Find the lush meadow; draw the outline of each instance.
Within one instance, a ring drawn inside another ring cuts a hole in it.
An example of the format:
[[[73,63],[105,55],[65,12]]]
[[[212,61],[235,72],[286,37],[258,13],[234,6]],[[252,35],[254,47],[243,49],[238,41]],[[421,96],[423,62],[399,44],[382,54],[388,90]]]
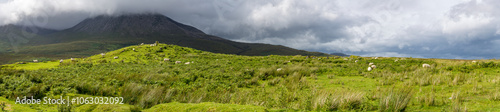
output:
[[[61,63],[57,60],[34,63],[2,65],[0,72],[0,109],[10,111],[31,111],[35,110],[58,111],[161,111],[176,110],[195,111],[350,111],[500,111],[500,60],[457,60],[378,57],[379,58],[354,56],[348,57],[276,56],[244,56],[212,53],[173,45],[159,44],[155,46],[145,45],[136,45],[105,53],[105,55],[98,54],[87,58],[67,59]],[[93,96],[124,97],[125,105],[73,105],[69,107],[54,105],[26,105],[12,104],[16,97],[31,96],[35,98],[67,96]],[[373,63],[377,67],[371,71],[367,70],[369,63]],[[430,64],[431,68],[423,68],[421,64]]]

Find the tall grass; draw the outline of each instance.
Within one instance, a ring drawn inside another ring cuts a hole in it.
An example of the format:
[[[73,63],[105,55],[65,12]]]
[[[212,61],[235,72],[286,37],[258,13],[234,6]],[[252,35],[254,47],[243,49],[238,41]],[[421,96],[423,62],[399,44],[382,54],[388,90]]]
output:
[[[136,52],[130,50],[114,51],[109,53],[104,57],[99,55],[88,58],[84,61],[65,63],[54,69],[28,70],[14,70],[9,67],[0,69],[0,95],[12,100],[18,96],[31,95],[37,98],[68,93],[81,94],[97,96],[115,96],[124,97],[126,103],[142,108],[148,108],[159,104],[172,102],[189,103],[198,103],[207,102],[261,106],[266,108],[320,111],[371,111],[379,109],[381,111],[410,111],[407,107],[428,109],[443,108],[450,110],[454,108],[464,110],[464,100],[453,101],[448,99],[451,92],[460,93],[460,97],[472,97],[472,100],[479,102],[481,106],[498,102],[499,93],[491,89],[500,83],[496,64],[473,65],[465,61],[436,60],[432,59],[400,59],[396,63],[393,58],[381,58],[377,59],[365,58],[331,58],[327,59],[323,57],[309,58],[302,56],[241,56],[209,53],[176,46],[169,46],[165,48],[155,47],[142,47],[135,46]],[[369,62],[375,63],[378,67],[369,73],[366,69]],[[434,68],[422,68],[421,63],[430,63]],[[184,64],[174,64],[178,60],[184,62],[195,62],[188,65]],[[423,88],[414,95],[412,88]],[[115,55],[126,61],[113,59]],[[164,57],[176,61],[163,61]],[[409,105],[410,100],[415,104]],[[360,60],[356,64],[353,60]],[[481,107],[472,107],[477,110]]]
[[[412,98],[413,93],[412,90],[414,90],[410,87],[404,87],[406,88],[397,89],[393,88],[385,91],[385,94],[382,95],[379,100],[380,101],[379,106],[379,111],[388,112],[403,111],[407,108],[408,104]]]
[[[318,110],[326,110],[330,111],[341,110],[363,110],[368,109],[372,106],[368,103],[368,101],[365,97],[365,93],[361,92],[347,91],[318,91],[315,95],[312,106],[313,109]]]

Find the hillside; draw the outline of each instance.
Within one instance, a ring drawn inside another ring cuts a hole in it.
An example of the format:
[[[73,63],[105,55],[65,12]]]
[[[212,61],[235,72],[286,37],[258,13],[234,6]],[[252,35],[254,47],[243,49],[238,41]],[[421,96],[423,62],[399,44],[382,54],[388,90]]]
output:
[[[348,57],[328,57],[288,56],[271,55],[267,56],[246,56],[214,53],[168,44],[156,44],[155,46],[147,45],[134,45],[108,52],[103,55],[99,54],[84,58],[68,59],[62,61],[46,61],[35,63],[3,65],[0,69],[0,96],[7,99],[0,98],[0,102],[7,102],[9,110],[15,107],[28,110],[45,110],[50,111],[63,110],[54,105],[27,105],[11,104],[17,96],[33,96],[37,98],[67,96],[73,97],[80,96],[93,96],[124,97],[124,105],[104,105],[76,104],[65,109],[76,111],[139,111],[173,111],[177,110],[196,111],[300,111],[304,110],[317,111],[439,111],[443,110],[452,111],[500,111],[500,76],[500,60],[478,60],[474,62],[467,60],[426,59],[381,57],[377,58],[352,56]],[[371,71],[367,70],[369,63],[373,63],[377,66]],[[429,64],[431,68],[423,68],[422,64]]]
[[[275,55],[313,55],[317,56],[321,55],[326,56],[327,54],[316,52],[311,52],[293,49],[285,46],[254,43],[247,43],[235,42],[207,34],[193,27],[179,23],[165,16],[157,14],[131,14],[133,15],[110,16],[99,16],[92,18],[86,19],[73,27],[59,31],[55,31],[39,28],[37,33],[26,38],[22,32],[27,29],[14,28],[8,31],[0,32],[0,37],[4,41],[0,41],[0,55],[4,57],[12,57],[0,59],[0,63],[12,63],[15,61],[26,61],[41,57],[52,59],[76,57],[84,57],[103,52],[115,50],[126,46],[144,43],[153,43],[157,41],[164,43],[193,48],[200,50],[219,53],[256,56]],[[20,36],[22,39],[14,45],[9,45],[8,33],[13,33]],[[12,46],[17,47],[14,52]]]

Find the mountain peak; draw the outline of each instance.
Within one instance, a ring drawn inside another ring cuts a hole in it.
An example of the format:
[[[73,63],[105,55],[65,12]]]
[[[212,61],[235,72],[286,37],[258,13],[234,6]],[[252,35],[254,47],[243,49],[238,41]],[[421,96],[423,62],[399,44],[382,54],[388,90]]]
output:
[[[159,14],[129,14],[127,15],[114,16],[108,15],[103,15],[92,18],[86,19],[80,23],[73,27],[67,30],[72,31],[92,34],[113,33],[128,35],[136,35],[134,36],[144,35],[161,32],[163,33],[178,34],[187,34],[191,36],[199,37],[200,35],[204,35],[204,33],[196,28],[179,23],[163,15]]]

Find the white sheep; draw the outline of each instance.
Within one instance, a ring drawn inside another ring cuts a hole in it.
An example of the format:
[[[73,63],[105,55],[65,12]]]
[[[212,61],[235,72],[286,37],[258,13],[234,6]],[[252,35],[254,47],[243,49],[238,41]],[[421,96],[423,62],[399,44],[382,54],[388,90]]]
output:
[[[357,61],[359,60],[355,60],[355,63],[359,62]]]
[[[164,58],[164,61],[170,61],[170,59],[166,58]]]
[[[189,62],[184,63],[187,65],[191,63]]]
[[[399,60],[397,59],[393,62],[397,62]]]
[[[33,60],[34,63],[38,63],[38,60]]]
[[[472,61],[472,63],[476,63],[478,61],[473,60],[475,61]]]
[[[118,59],[120,57],[116,56],[115,55],[114,59]]]
[[[373,65],[375,63],[369,63],[369,66]]]
[[[134,51],[135,51],[135,48],[131,49]]]
[[[429,68],[432,67],[428,64],[422,64],[422,67],[425,68]]]
[[[174,63],[179,64],[181,63],[181,61],[177,61]]]
[[[283,68],[278,68],[277,71],[281,71],[282,69]]]
[[[64,60],[62,59],[58,62],[63,63]]]
[[[370,67],[369,66],[367,70],[370,71],[373,69]]]
[[[150,44],[151,47],[155,46],[155,44]]]
[[[71,61],[76,61],[76,59],[75,58],[71,58]]]
[[[101,53],[101,56],[104,57],[105,55],[105,53]]]
[[[144,45],[144,43],[139,44],[142,45]]]
[[[371,65],[371,68],[375,69],[376,67],[376,65]]]

